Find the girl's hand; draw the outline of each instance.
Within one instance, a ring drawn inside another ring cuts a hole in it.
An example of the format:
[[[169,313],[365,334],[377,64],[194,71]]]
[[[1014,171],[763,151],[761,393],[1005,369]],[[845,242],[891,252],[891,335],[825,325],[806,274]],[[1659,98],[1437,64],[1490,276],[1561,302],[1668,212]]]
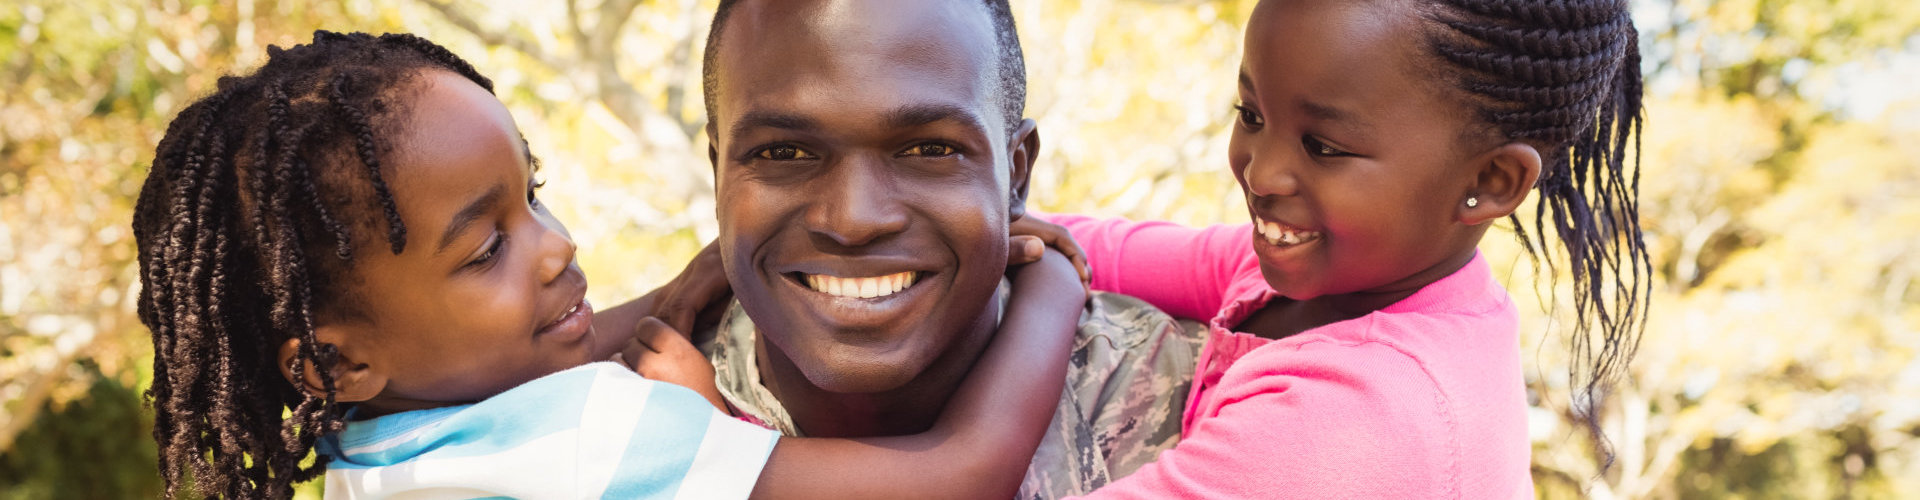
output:
[[[717,324],[731,300],[732,295],[717,245],[710,243],[691,259],[682,272],[657,290],[647,315],[656,318],[668,328],[686,336]]]
[[[1064,227],[1027,215],[1012,223],[1009,228],[1010,236],[1009,267],[1040,261],[1043,249],[1031,246],[1031,242],[1037,240],[1043,245],[1054,249],[1066,257],[1076,269],[1083,285],[1090,285],[1090,269],[1082,251],[1068,230]]]
[[[691,344],[685,336],[657,318],[648,317],[641,320],[637,326],[634,339],[618,357],[620,361],[645,378],[657,381],[671,383],[692,389],[704,396],[720,411],[731,414],[716,387],[714,369],[710,361]]]

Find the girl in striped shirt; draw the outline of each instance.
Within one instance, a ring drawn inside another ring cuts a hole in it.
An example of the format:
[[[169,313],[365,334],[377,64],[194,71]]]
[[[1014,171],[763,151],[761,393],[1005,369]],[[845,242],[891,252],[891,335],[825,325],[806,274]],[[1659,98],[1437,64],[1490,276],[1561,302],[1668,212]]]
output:
[[[595,330],[573,241],[537,197],[537,163],[488,79],[445,49],[417,36],[317,33],[311,44],[269,50],[268,62],[253,74],[220,78],[217,91],[185,108],[170,124],[136,204],[134,224],[141,272],[139,315],[154,337],[154,433],[169,497],[288,498],[294,484],[326,474],[328,497],[649,498],[1011,496],[1052,412],[1084,293],[1065,258],[1055,253],[1019,270],[1005,326],[933,428],[919,435],[865,439],[779,439],[774,432],[729,417],[713,392],[711,368],[680,334],[652,320],[636,333]]]

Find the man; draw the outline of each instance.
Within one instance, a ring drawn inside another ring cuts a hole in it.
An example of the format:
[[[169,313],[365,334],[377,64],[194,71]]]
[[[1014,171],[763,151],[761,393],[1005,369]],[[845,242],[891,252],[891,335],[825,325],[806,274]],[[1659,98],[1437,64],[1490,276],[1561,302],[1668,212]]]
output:
[[[789,435],[848,437],[908,434],[927,429],[994,334],[1004,301],[1009,223],[1023,216],[1029,170],[1040,149],[1035,121],[1023,118],[1025,83],[1019,43],[1005,1],[895,0],[723,0],[711,30],[705,62],[710,157],[716,172],[719,260],[737,300],[713,333],[694,336],[715,364],[720,391],[741,413]],[[1175,443],[1202,328],[1196,324],[1182,325],[1135,298],[1095,293],[1089,300],[1057,413],[1021,487],[1021,498],[1051,498],[1088,492],[1145,464]]]

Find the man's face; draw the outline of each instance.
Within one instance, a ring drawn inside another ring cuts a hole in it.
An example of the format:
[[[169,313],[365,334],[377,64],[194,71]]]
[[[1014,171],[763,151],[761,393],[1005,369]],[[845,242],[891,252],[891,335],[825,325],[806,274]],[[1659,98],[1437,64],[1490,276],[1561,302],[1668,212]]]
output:
[[[978,3],[931,0],[822,1],[742,2],[727,22],[715,64],[719,80],[710,127],[717,186],[720,247],[731,286],[775,354],[787,357],[816,387],[836,393],[870,393],[899,388],[947,355],[962,337],[995,320],[988,308],[1005,268],[1008,222],[1020,212],[1030,150],[1038,145],[1029,122],[1011,142],[996,99],[995,44],[989,16]]]

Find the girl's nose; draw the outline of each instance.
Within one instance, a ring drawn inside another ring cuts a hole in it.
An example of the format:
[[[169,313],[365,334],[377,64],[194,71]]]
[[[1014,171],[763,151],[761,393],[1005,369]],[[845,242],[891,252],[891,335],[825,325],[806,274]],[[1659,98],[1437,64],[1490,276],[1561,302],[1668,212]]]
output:
[[[537,249],[539,256],[538,273],[543,282],[550,282],[560,277],[574,261],[577,250],[577,246],[567,231],[550,217],[543,217],[541,222],[542,228]]]
[[[1296,174],[1294,159],[1284,151],[1270,150],[1259,154],[1252,155],[1247,161],[1243,175],[1248,191],[1255,196],[1293,196],[1299,192],[1299,180]]]

